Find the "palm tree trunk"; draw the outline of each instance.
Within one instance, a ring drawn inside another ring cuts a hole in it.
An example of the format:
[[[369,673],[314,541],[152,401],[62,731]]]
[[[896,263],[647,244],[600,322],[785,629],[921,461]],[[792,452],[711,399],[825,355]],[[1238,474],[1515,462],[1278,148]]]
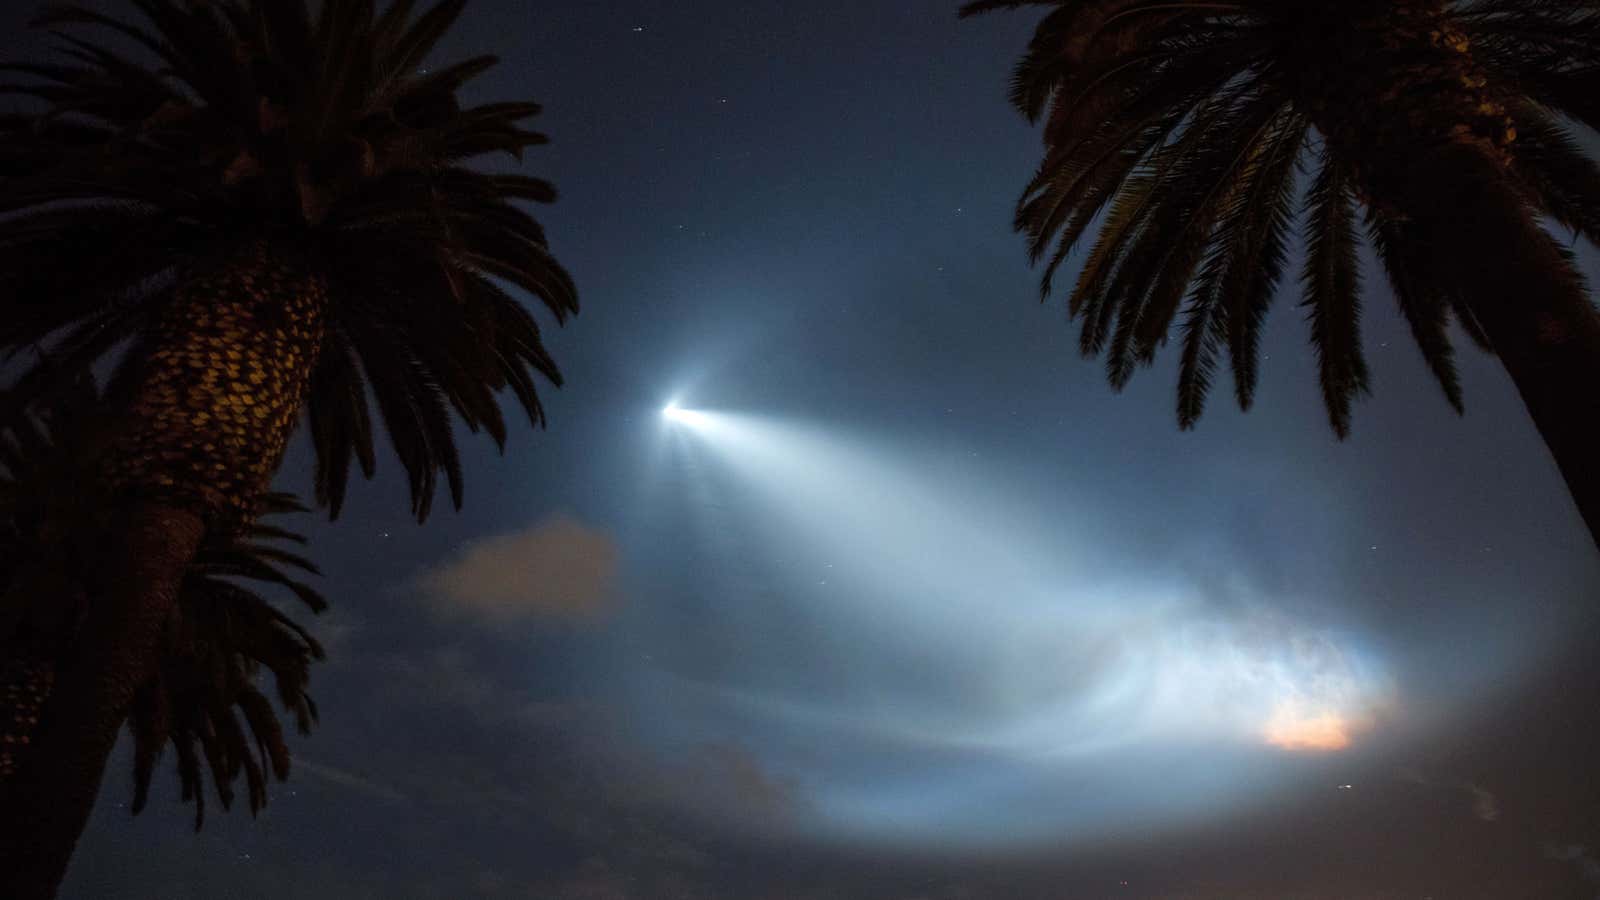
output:
[[[31,745],[45,701],[54,690],[55,660],[18,641],[7,647],[0,661],[0,784],[4,784],[15,772],[26,751]]]
[[[8,783],[0,818],[0,883],[5,884],[4,896],[18,900],[53,897],[96,799],[105,766],[138,686],[145,681],[188,563],[206,531],[202,518],[194,512],[152,503],[139,503],[130,508],[114,532],[120,545],[107,556],[107,573],[115,578],[96,599],[81,635],[49,699],[45,721],[21,772]]]
[[[1568,257],[1536,220],[1528,202],[1498,162],[1469,143],[1451,143],[1420,156],[1392,201],[1410,217],[1409,228],[1426,247],[1428,273],[1458,290],[1517,388],[1535,424],[1547,444],[1596,545],[1600,546],[1600,361],[1600,314]]]
[[[326,310],[325,284],[310,262],[281,247],[256,241],[185,280],[158,321],[136,384],[97,467],[107,493],[116,499],[116,511],[102,534],[102,555],[84,576],[91,582],[85,623],[40,717],[37,739],[0,795],[0,895],[11,900],[44,900],[53,896],[96,798],[104,767],[136,693],[157,662],[158,643],[193,555],[208,531],[234,531],[249,522],[280,461],[301,407],[322,339]]]
[[[0,789],[15,775],[33,744],[46,702],[55,689],[56,675],[84,609],[86,598],[81,565],[74,565],[67,554],[46,552],[18,560],[0,600],[0,637],[5,643],[0,653]],[[71,535],[58,528],[43,528],[32,547],[62,549]],[[71,452],[58,443],[53,452]]]

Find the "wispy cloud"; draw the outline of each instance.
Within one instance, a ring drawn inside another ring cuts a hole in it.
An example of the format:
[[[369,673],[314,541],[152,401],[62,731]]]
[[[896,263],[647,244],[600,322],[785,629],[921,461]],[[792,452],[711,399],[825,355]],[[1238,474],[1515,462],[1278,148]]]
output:
[[[396,789],[367,777],[342,769],[314,762],[301,757],[296,757],[293,764],[296,771],[306,773],[335,785],[365,794],[376,799],[391,803],[399,803],[406,802],[408,798]]]
[[[462,711],[481,725],[523,727],[541,731],[564,729],[586,713],[586,707],[568,700],[554,701],[533,696],[522,686],[503,682],[476,664],[468,651],[460,647],[442,647],[420,652],[376,654],[366,662],[371,670],[382,674],[384,695],[402,707],[413,709],[418,705],[439,710]]]
[[[1414,769],[1404,769],[1399,774],[1403,780],[1428,788],[1438,788],[1463,791],[1471,800],[1471,811],[1474,818],[1487,823],[1499,822],[1501,812],[1498,797],[1488,789],[1477,783],[1451,780],[1440,780]]]
[[[1496,822],[1500,817],[1500,809],[1497,797],[1490,791],[1478,785],[1470,783],[1464,786],[1473,798],[1473,810],[1475,817],[1485,822]]]
[[[745,745],[731,741],[718,741],[702,745],[696,749],[694,759],[683,765],[666,767],[658,774],[677,791],[689,790],[693,795],[697,804],[720,815],[767,822],[785,819],[793,815],[803,803],[797,781],[773,771]]]
[[[1585,881],[1600,892],[1600,860],[1596,859],[1587,846],[1574,844],[1552,844],[1545,847],[1545,855],[1552,860],[1570,863],[1577,867]]]

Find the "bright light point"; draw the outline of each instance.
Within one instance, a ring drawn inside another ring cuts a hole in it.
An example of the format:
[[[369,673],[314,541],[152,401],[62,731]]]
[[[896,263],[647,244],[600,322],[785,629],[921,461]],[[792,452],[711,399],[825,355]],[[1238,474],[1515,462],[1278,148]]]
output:
[[[691,426],[697,426],[703,424],[705,420],[705,415],[696,411],[684,409],[673,403],[665,407],[662,412],[663,417],[669,421],[679,424]]]
[[[1263,738],[1271,745],[1287,751],[1307,751],[1328,752],[1346,749],[1351,743],[1351,725],[1343,716],[1329,712],[1309,715],[1286,703],[1276,710],[1263,731]]]

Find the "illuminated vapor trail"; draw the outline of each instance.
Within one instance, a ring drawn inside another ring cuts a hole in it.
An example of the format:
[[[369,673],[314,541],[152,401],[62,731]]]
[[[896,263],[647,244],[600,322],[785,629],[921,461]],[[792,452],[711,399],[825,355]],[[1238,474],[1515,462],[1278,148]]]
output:
[[[1182,749],[1271,748],[1292,753],[1346,750],[1380,719],[1392,694],[1382,674],[1343,637],[1274,611],[1268,599],[1248,596],[1222,610],[1185,585],[1099,575],[1082,558],[1096,549],[1092,533],[1061,539],[1061,524],[976,466],[958,470],[928,456],[889,454],[819,431],[751,417],[672,407],[662,412],[694,467],[711,461],[737,493],[737,512],[722,510],[747,544],[767,546],[790,567],[816,572],[797,609],[829,636],[813,666],[851,666],[859,688],[821,696],[770,682],[753,691],[734,674],[722,683],[699,686],[710,700],[801,734],[847,734],[943,752],[979,754],[1073,777],[1122,765],[1129,756]],[[909,828],[982,802],[975,778],[905,786],[882,774],[861,785],[838,786],[818,797],[821,809],[877,829]],[[1146,806],[1220,797],[1243,769],[1192,773],[1193,783],[1164,772],[1169,799],[1145,798]],[[739,553],[739,565],[760,565],[749,551]]]

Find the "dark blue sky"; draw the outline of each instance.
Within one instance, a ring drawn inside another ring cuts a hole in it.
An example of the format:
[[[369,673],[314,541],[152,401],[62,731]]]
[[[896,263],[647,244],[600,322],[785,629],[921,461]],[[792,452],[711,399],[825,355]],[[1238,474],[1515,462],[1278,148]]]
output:
[[[118,758],[63,894],[69,898],[542,898],[1433,897],[1594,896],[1600,853],[1588,644],[1600,563],[1545,451],[1498,366],[1461,341],[1468,414],[1458,418],[1437,393],[1378,279],[1370,279],[1366,338],[1376,386],[1344,444],[1327,429],[1300,312],[1286,295],[1271,318],[1256,409],[1242,416],[1222,389],[1195,433],[1176,430],[1170,358],[1113,395],[1097,362],[1081,360],[1059,303],[1041,305],[1009,213],[1038,155],[1037,137],[1004,102],[1007,71],[1033,25],[1027,14],[958,22],[948,0],[477,3],[438,59],[494,50],[504,62],[478,86],[483,98],[535,97],[553,143],[526,160],[563,193],[540,217],[583,290],[584,313],[549,339],[569,386],[548,396],[549,430],[516,433],[506,456],[469,440],[466,510],[411,523],[392,459],[332,526],[307,522],[334,609],[319,625],[332,657],[312,678],[324,720],[262,816],[215,815],[198,837],[165,781],[146,815],[127,819],[126,759]],[[1339,752],[1297,752],[1267,738],[1322,724],[1352,742]],[[659,411],[671,400],[712,415],[702,423],[664,423]],[[299,451],[282,484],[309,485]]]

